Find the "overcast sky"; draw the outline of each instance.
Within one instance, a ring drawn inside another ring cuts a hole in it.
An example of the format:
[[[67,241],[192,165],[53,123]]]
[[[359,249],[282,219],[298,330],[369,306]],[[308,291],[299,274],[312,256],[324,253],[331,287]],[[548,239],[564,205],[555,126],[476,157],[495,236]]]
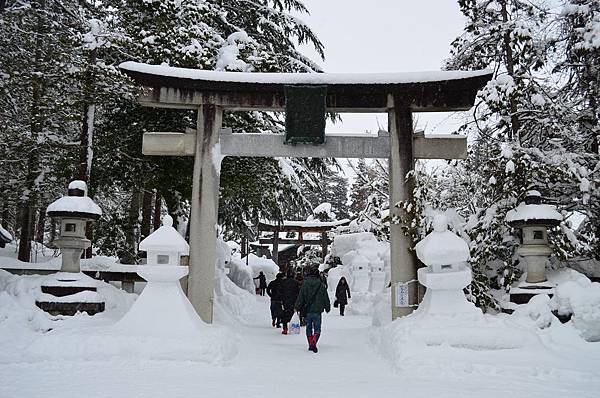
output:
[[[316,33],[325,46],[326,61],[321,61],[316,54],[308,48],[303,48],[304,52],[324,68],[325,72],[352,72],[361,73],[423,71],[440,70],[450,51],[450,44],[461,32],[464,21],[456,0],[303,0],[312,15],[300,16]],[[387,128],[387,116],[382,114],[356,115],[345,114],[342,124],[329,125],[326,131],[361,132],[367,130],[376,131],[379,123],[383,128]],[[426,133],[443,133],[453,131],[460,123],[460,115],[439,114],[417,115],[419,127],[425,128]]]

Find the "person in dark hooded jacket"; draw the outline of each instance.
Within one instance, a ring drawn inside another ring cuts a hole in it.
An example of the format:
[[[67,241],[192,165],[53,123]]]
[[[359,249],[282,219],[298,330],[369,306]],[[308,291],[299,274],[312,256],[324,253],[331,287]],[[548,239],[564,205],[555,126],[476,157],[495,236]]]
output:
[[[320,279],[318,269],[315,267],[309,271],[309,276],[305,279],[295,304],[296,311],[306,311],[306,333],[309,346],[308,349],[316,353],[318,352],[317,343],[321,334],[321,323],[322,317],[321,315],[323,311],[330,312],[330,303],[327,289]]]
[[[258,279],[259,281],[258,291],[261,296],[264,296],[267,286],[266,277],[262,271],[260,271],[259,276],[255,278],[253,278],[254,280]]]
[[[283,306],[282,319],[281,319],[283,326],[282,334],[288,334],[288,325],[294,313],[294,305],[298,296],[300,289],[298,282],[294,279],[294,273],[291,269],[287,274],[286,278],[282,279],[280,286],[280,290],[282,301]]]
[[[348,301],[351,297],[350,290],[347,282],[345,277],[341,277],[341,278],[336,288],[336,300],[339,307],[340,312],[340,316],[344,316],[345,307],[348,303]]]
[[[271,303],[270,308],[272,320],[272,327],[281,327],[281,319],[283,310],[283,306],[281,290],[281,283],[283,279],[283,273],[278,273],[275,280],[271,281],[268,285],[266,291],[271,299]]]

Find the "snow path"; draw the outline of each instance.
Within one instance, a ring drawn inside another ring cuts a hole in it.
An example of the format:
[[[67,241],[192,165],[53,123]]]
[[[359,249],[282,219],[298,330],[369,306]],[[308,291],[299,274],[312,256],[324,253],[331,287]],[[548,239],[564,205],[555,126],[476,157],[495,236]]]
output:
[[[335,309],[323,319],[323,331],[318,354],[308,352],[304,335],[282,336],[279,329],[271,328],[266,298],[260,297],[250,324],[239,327],[239,352],[230,365],[217,366],[187,361],[140,360],[129,358],[100,361],[0,362],[0,398],[39,397],[83,398],[102,397],[162,397],[167,398],[188,397],[259,397],[263,398],[314,397],[476,397],[546,397],[550,396],[595,397],[600,386],[598,379],[586,379],[582,373],[553,375],[541,373],[535,377],[511,371],[508,380],[502,369],[494,367],[483,371],[476,366],[470,373],[458,376],[449,369],[446,373],[442,364],[422,363],[409,373],[394,373],[387,362],[376,354],[369,340],[370,319],[362,316],[340,317]]]

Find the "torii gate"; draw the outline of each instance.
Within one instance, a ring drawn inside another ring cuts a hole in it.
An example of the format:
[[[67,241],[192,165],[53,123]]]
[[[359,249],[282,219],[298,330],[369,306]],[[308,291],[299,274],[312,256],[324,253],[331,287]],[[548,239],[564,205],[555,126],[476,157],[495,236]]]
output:
[[[205,322],[212,323],[216,248],[216,230],[218,207],[220,162],[224,156],[299,157],[389,158],[390,212],[396,215],[401,211],[392,205],[411,198],[413,186],[403,178],[414,168],[414,159],[449,159],[466,157],[466,138],[457,136],[426,136],[413,134],[413,112],[441,112],[469,110],[473,105],[476,94],[492,76],[491,71],[448,71],[417,73],[374,74],[292,73],[252,73],[207,71],[125,62],[119,67],[139,84],[149,89],[139,100],[142,106],[198,110],[197,129],[181,133],[148,133],[144,135],[143,150],[144,155],[195,156],[190,221],[190,264],[187,295],[196,310]],[[323,145],[285,145],[283,134],[234,134],[229,130],[222,130],[222,111],[283,111],[286,104],[286,90],[291,86],[326,86],[325,110],[335,112],[377,112],[388,113],[389,134],[363,136],[327,135]],[[401,304],[392,300],[392,318],[410,314],[417,301],[416,271],[416,259],[411,251],[412,241],[402,233],[401,225],[392,224],[390,241],[392,298],[396,297],[397,288],[405,292]]]

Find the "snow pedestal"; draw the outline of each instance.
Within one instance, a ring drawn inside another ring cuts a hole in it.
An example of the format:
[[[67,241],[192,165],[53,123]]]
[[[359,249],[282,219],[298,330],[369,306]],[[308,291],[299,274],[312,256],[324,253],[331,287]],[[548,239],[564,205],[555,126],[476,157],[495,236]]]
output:
[[[443,347],[447,345],[458,348],[468,348],[474,350],[491,350],[519,348],[536,342],[536,336],[529,332],[515,327],[506,319],[507,315],[495,316],[486,315],[465,298],[463,290],[472,280],[471,269],[465,264],[469,257],[469,248],[466,242],[448,230],[446,216],[438,215],[434,220],[434,230],[416,245],[417,257],[428,266],[418,270],[418,281],[428,288],[425,296],[418,309],[408,316],[396,319],[386,328],[387,338],[393,353],[407,349],[431,347]]]
[[[517,304],[525,304],[534,296],[538,294],[553,294],[553,286],[547,283],[546,264],[552,252],[548,239],[548,228],[559,225],[563,218],[553,205],[541,204],[541,194],[537,191],[528,191],[524,200],[514,209],[508,212],[505,220],[512,227],[520,230],[520,246],[517,252],[523,259],[527,267],[526,278],[525,282],[521,282],[516,286],[511,287],[510,294],[510,302]]]
[[[418,269],[418,279],[421,284],[428,287],[423,300],[416,313],[432,315],[446,314],[450,315],[459,314],[481,314],[480,310],[467,300],[463,292],[464,288],[469,285],[472,279],[471,270],[464,264],[470,257],[469,247],[465,241],[451,232],[447,228],[447,220],[445,216],[439,215],[434,219],[434,230],[416,245],[417,256],[427,267]]]
[[[62,259],[61,272],[48,279],[41,287],[44,298],[36,301],[36,305],[45,311],[55,315],[73,315],[79,311],[86,312],[91,315],[104,310],[104,301],[97,295],[95,281],[81,273],[80,266],[80,259],[83,251],[89,247],[91,243],[86,237],[86,224],[99,218],[103,211],[87,195],[87,187],[84,181],[75,180],[68,185],[68,195],[58,199],[47,207],[47,215],[58,221],[60,228],[58,237],[50,244],[60,249]]]
[[[180,266],[180,258],[189,252],[189,245],[185,240],[172,226],[172,218],[168,215],[163,218],[163,225],[141,242],[139,246],[140,250],[147,252],[147,265],[138,266],[137,273],[148,282],[141,294],[130,310],[114,327],[120,330],[142,330],[146,333],[150,333],[158,335],[170,335],[175,332],[182,334],[192,334],[206,325],[199,317],[181,288],[180,279],[188,275],[189,270],[188,266]]]
[[[456,271],[445,273],[436,273],[428,267],[418,269],[418,279],[421,284],[428,288],[422,302],[419,306],[418,312],[434,315],[447,314],[447,315],[462,314],[475,314],[482,313],[471,302],[467,301],[463,292],[464,288],[469,285],[472,279],[471,271],[468,267],[464,266]]]

